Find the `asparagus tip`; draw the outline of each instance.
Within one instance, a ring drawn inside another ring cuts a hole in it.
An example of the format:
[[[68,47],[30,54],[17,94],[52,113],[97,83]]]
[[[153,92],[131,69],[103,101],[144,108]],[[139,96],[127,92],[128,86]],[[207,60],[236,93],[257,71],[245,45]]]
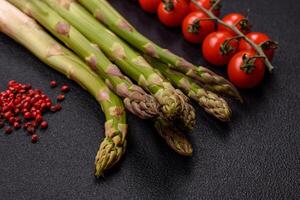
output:
[[[167,143],[174,151],[183,156],[192,156],[193,152],[193,149],[191,144],[188,140],[186,136],[182,133],[178,131],[179,130],[175,128],[174,125],[167,121],[161,119],[157,119],[155,123],[155,127],[160,135],[161,137],[165,139]]]
[[[124,153],[125,148],[121,146],[117,146],[112,140],[111,138],[107,137],[106,137],[101,144],[96,156],[95,163],[95,175],[96,177],[100,177],[103,176],[104,171],[110,168],[116,163],[118,162]],[[126,146],[126,142],[125,141],[123,146]]]

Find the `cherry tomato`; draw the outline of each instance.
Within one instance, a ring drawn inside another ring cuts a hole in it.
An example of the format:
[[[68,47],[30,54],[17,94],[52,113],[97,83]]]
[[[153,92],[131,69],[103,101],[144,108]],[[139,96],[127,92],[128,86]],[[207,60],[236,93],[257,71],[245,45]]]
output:
[[[204,8],[209,10],[216,2],[216,0],[197,0],[197,3],[204,7]],[[213,10],[213,14],[218,17],[220,16],[221,10],[221,4],[218,4]],[[190,10],[193,11],[197,11],[201,10],[194,4],[196,3],[190,2],[189,7],[190,5]]]
[[[252,40],[255,44],[259,45],[263,48],[264,52],[269,60],[272,61],[277,47],[277,42],[272,41],[270,38],[270,37],[263,33],[256,32],[252,32],[248,34],[245,36]],[[254,50],[252,46],[249,43],[242,39],[240,43],[239,50]]]
[[[149,13],[156,13],[158,7],[161,1],[162,0],[139,0],[139,3],[143,10]]]
[[[171,0],[167,1],[164,1],[160,3],[157,13],[160,20],[163,24],[169,27],[175,27],[180,26],[182,22],[185,17],[189,12],[189,8],[187,3],[185,1],[179,0]]]
[[[228,32],[222,31],[217,31],[219,32],[214,32],[208,35],[205,39],[202,46],[202,50],[204,58],[210,63],[217,66],[222,66],[228,64],[228,63],[237,50],[239,45],[239,43],[236,39],[235,40],[233,35]]]
[[[255,58],[256,54],[255,51],[249,50],[245,50],[247,51],[241,51],[234,55],[230,61],[228,67],[228,75],[231,82],[238,87],[246,89],[247,88],[252,88],[258,85],[262,82],[264,75],[265,71],[265,67],[264,60],[261,58]]]
[[[221,20],[224,22],[229,25],[233,25],[237,27],[242,33],[246,34],[250,32],[251,27],[249,22],[247,18],[244,16],[238,13],[231,13],[227,15]],[[233,34],[235,34],[233,31],[226,27],[220,24],[218,26],[218,30],[221,31],[227,31]]]
[[[214,31],[215,27],[215,22],[210,20],[207,20],[208,16],[204,13],[200,11],[196,11],[191,13],[184,19],[184,20],[182,24],[182,31],[185,39],[190,42],[195,43],[200,43],[204,40],[207,35]]]

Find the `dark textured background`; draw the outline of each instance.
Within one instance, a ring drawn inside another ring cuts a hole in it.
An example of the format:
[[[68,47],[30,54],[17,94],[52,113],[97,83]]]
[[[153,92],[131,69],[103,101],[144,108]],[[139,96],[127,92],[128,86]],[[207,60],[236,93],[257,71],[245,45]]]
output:
[[[22,130],[8,136],[0,132],[0,200],[31,199],[299,199],[300,170],[299,151],[299,119],[300,108],[299,103],[300,83],[299,78],[300,28],[298,24],[300,5],[298,0],[267,0],[237,1],[229,0],[224,3],[224,12],[237,11],[248,14],[256,30],[266,32],[273,38],[280,42],[280,49],[273,63],[277,67],[273,75],[268,76],[261,87],[252,91],[241,91],[247,103],[241,106],[236,102],[230,102],[235,113],[232,122],[226,125],[217,122],[197,107],[198,119],[196,129],[190,136],[194,146],[194,156],[190,158],[183,158],[172,152],[156,134],[151,123],[139,119],[131,115],[127,116],[130,127],[128,150],[122,163],[107,174],[104,180],[96,182],[93,176],[95,154],[103,134],[104,117],[96,101],[78,86],[53,70],[48,68],[23,48],[4,35],[0,35],[0,82],[2,89],[10,78],[22,82],[28,82],[44,90],[53,97],[58,91],[49,90],[48,82],[53,79],[61,83],[69,83],[72,90],[68,96],[62,111],[55,115],[47,115],[50,126],[46,132],[41,134],[40,143],[32,145],[29,138]],[[112,0],[112,3],[143,33],[158,43],[198,64],[203,63],[198,46],[193,46],[183,41],[179,30],[171,30],[163,27],[154,16],[144,14],[133,1]]]

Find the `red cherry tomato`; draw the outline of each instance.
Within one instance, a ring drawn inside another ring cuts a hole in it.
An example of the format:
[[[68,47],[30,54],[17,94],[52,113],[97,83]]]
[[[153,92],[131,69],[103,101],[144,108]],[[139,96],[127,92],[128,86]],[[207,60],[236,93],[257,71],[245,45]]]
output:
[[[216,2],[216,0],[197,0],[197,3],[204,7],[204,8],[209,10]],[[218,4],[213,10],[213,14],[218,17],[220,16],[221,10],[221,4]],[[196,3],[190,2],[189,7],[190,5],[190,10],[193,11],[197,11],[201,10],[194,4]]]
[[[272,61],[277,47],[277,43],[271,40],[270,37],[263,33],[256,32],[252,32],[248,34],[245,36],[252,40],[255,44],[259,45],[263,48],[264,52],[269,60]],[[249,43],[242,39],[240,43],[239,50],[254,50],[252,46]]]
[[[161,1],[162,0],[139,0],[139,3],[142,8],[145,12],[152,13],[156,13],[158,7]]]
[[[218,32],[214,32],[208,35],[205,39],[202,46],[202,50],[204,58],[210,63],[217,66],[222,66],[228,64],[228,63],[237,50],[239,45],[239,43],[236,39],[232,39],[235,37],[234,36],[228,32],[223,31],[223,32],[219,31]]]
[[[189,12],[189,8],[187,3],[185,1],[179,0],[168,0],[170,1],[161,2],[158,8],[158,9],[157,13],[160,20],[163,24],[169,27],[175,27],[180,26],[182,22],[185,17]]]
[[[200,11],[196,11],[191,13],[184,19],[184,20],[182,24],[182,31],[185,39],[190,42],[195,43],[200,43],[204,40],[207,35],[214,31],[215,27],[215,22],[210,20],[207,20],[209,17],[204,13]]]
[[[249,22],[247,18],[244,16],[238,13],[232,13],[227,15],[221,20],[224,22],[229,25],[232,25],[237,27],[242,33],[246,34],[250,32],[251,27]],[[235,35],[235,34],[233,31],[226,27],[220,24],[218,26],[218,30],[221,31],[227,31]]]
[[[246,89],[247,88],[252,88],[258,85],[262,82],[264,76],[265,70],[264,60],[261,58],[255,58],[256,52],[251,50],[246,50],[248,51],[243,51],[239,52],[233,56],[229,63],[228,68],[228,75],[231,82],[238,87]]]

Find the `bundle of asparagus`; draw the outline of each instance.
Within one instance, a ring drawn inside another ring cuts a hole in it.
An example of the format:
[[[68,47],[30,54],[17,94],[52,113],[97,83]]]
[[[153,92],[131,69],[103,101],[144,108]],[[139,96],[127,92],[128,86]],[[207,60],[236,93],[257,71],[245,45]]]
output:
[[[151,41],[141,34],[105,0],[91,0],[87,1],[83,0],[78,1],[89,10],[98,20],[106,25],[114,32],[133,46],[146,54],[150,56],[158,59],[162,62],[166,63],[170,67],[187,75],[198,81],[205,87],[209,90],[225,94],[232,96],[242,101],[242,98],[237,90],[230,82],[206,68],[201,66],[197,67],[191,63],[167,50],[160,47]]]
[[[123,105],[132,113],[141,118],[153,120],[156,129],[169,146],[181,155],[190,156],[192,152],[192,147],[186,136],[179,131],[179,127],[174,125],[177,119],[183,122],[185,128],[193,129],[195,121],[195,112],[189,101],[189,97],[197,101],[204,110],[222,121],[230,121],[231,111],[226,101],[213,92],[225,93],[241,100],[239,93],[228,81],[205,68],[195,66],[181,58],[159,47],[136,31],[125,19],[104,0],[77,1],[71,0],[7,0],[37,21],[78,55],[75,55],[57,42],[30,18],[5,1],[0,0],[0,30],[23,45],[44,62],[68,77],[76,81],[90,92],[99,102],[106,116],[106,136],[96,157],[96,176],[102,175],[104,170],[109,168],[120,159],[126,149],[126,133],[127,127]],[[123,39],[142,52],[140,54],[129,45]],[[95,14],[97,21],[89,12]],[[139,84],[134,84],[131,79]],[[110,89],[118,95],[113,94]],[[123,104],[119,97],[123,100]]]
[[[13,3],[25,12],[29,13],[42,24],[46,28],[75,52],[83,59],[86,60],[90,67],[104,78],[107,85],[121,97],[124,98],[124,102],[128,110],[134,114],[144,119],[146,118],[150,118],[154,120],[159,117],[161,121],[166,118],[163,113],[159,112],[160,105],[158,103],[152,96],[147,94],[142,88],[133,84],[130,79],[123,75],[116,66],[109,61],[102,52],[98,49],[78,31],[54,11],[43,2],[35,0],[30,1],[30,0],[25,1],[21,0],[10,0]],[[191,148],[187,149],[180,146],[177,144],[188,144],[187,138],[179,143],[174,143],[166,142],[177,152],[183,155],[190,155],[192,152]],[[188,117],[185,124],[194,124],[194,118]],[[174,129],[174,133],[178,136],[178,131]],[[68,29],[64,29],[66,25]],[[42,13],[48,13],[46,15]],[[195,114],[191,115],[195,117]]]
[[[143,87],[154,95],[162,106],[162,113],[166,116],[164,117],[172,118],[176,115],[186,117],[183,120],[186,126],[192,128],[194,124],[194,109],[185,101],[181,94],[178,94],[177,92],[169,82],[165,81],[163,77],[160,77],[144,59],[140,54],[136,52],[124,42],[98,22],[82,7],[77,3],[73,1],[67,1],[68,7],[65,7],[66,1],[62,4],[55,0],[51,1],[46,1],[49,5],[66,19],[92,42],[98,45],[103,52],[111,59],[128,75],[136,81]]]
[[[92,42],[98,45],[103,52],[110,58],[126,73],[130,68],[129,77],[136,77],[135,81],[142,81],[139,83],[150,85],[150,88],[162,85],[171,92],[177,94],[173,97],[179,97],[180,102],[180,106],[183,106],[181,114],[179,116],[183,118],[184,125],[190,129],[193,128],[195,121],[195,112],[193,107],[188,103],[188,99],[180,91],[174,90],[173,86],[161,76],[155,72],[152,68],[144,59],[140,54],[135,51],[108,29],[94,19],[92,15],[87,12],[81,5],[73,1],[68,1],[68,5],[59,3],[61,1],[53,0],[45,0],[45,2],[62,16],[70,23],[82,33]],[[164,109],[162,111],[167,119],[169,111]],[[149,74],[150,79],[147,80],[144,78],[143,73]],[[158,98],[159,102],[163,105],[163,103],[159,100],[162,98]],[[149,87],[146,87],[149,91]]]
[[[137,56],[139,60],[139,64],[141,63],[149,68],[149,64],[144,61],[141,57],[141,55],[136,52],[120,39],[113,33],[104,26],[96,21],[83,7],[76,2],[72,1],[68,1],[68,7],[56,0],[45,0],[45,2],[60,14],[82,33],[91,41],[97,44],[105,54],[114,59],[114,60],[118,60],[118,55],[116,55],[112,47],[117,45],[124,49],[124,54],[126,54],[123,59],[127,59],[131,65],[136,65],[132,62]],[[191,97],[191,96],[198,101],[201,106],[207,111],[223,121],[228,121],[230,117],[230,109],[227,104],[223,99],[212,93],[207,91],[199,86],[195,83],[191,83],[193,80],[186,77],[184,78],[189,81],[192,86],[193,84],[192,90],[189,88],[183,88],[171,80],[170,81],[177,87],[181,89],[185,92]],[[191,127],[194,122],[194,112],[184,112],[185,116],[184,118],[187,123],[187,126]],[[169,79],[173,75],[169,75],[164,73],[162,74]],[[155,63],[151,62],[152,66],[155,67],[159,63]],[[187,104],[187,111],[192,109]],[[122,63],[116,63],[122,66]],[[128,59],[132,57],[132,60]]]

